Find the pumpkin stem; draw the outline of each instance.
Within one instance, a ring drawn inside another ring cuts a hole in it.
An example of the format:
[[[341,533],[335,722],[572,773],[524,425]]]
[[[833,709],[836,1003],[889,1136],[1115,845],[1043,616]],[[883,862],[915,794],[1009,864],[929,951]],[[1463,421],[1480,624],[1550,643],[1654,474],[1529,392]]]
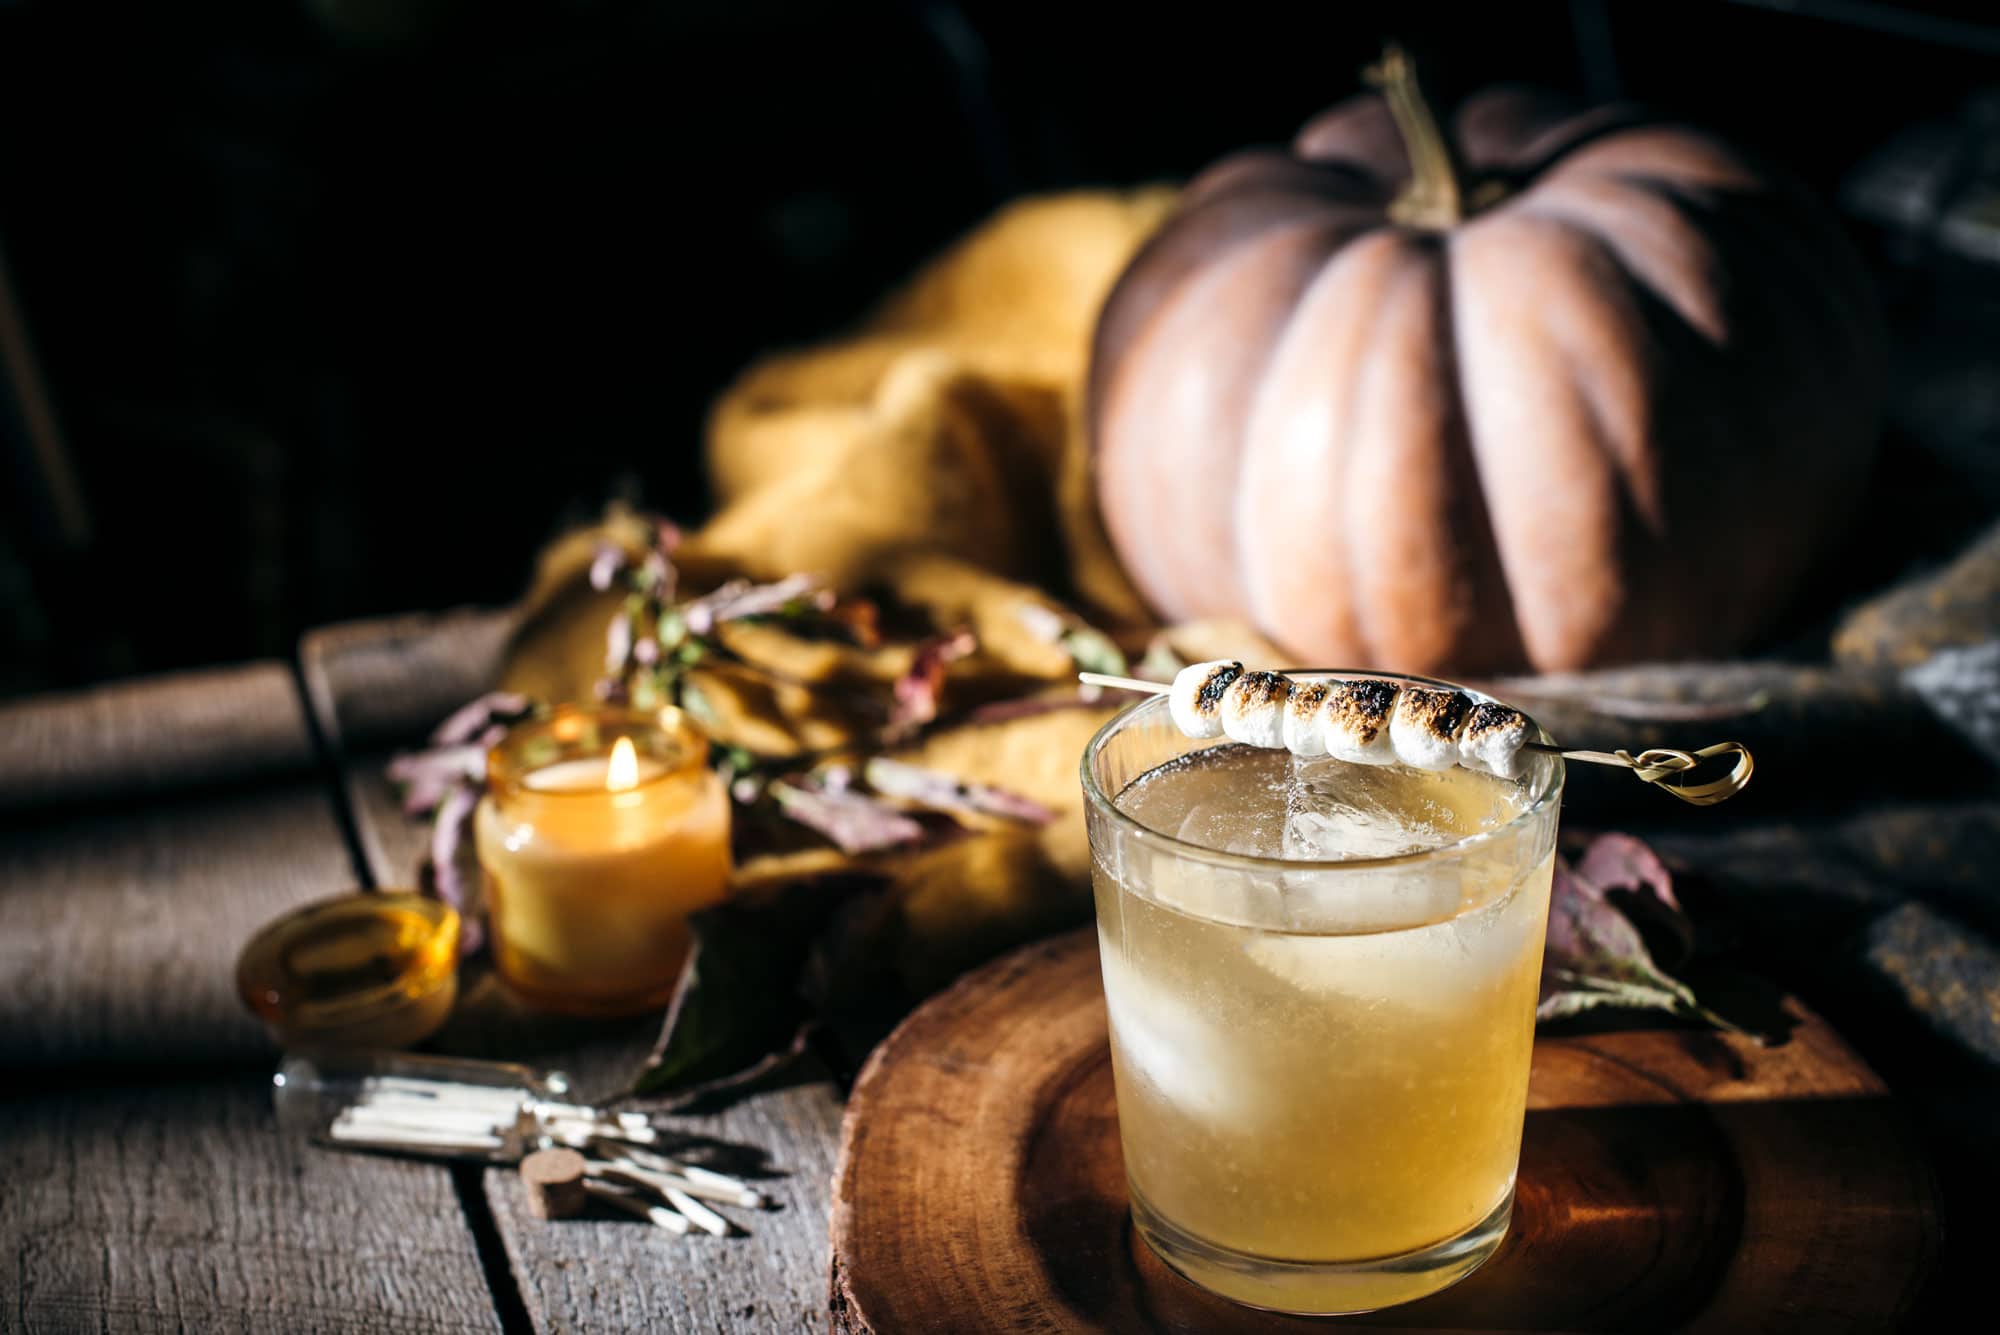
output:
[[[1389,216],[1395,222],[1427,230],[1443,231],[1457,225],[1465,216],[1461,174],[1456,158],[1419,86],[1414,64],[1398,43],[1388,42],[1380,62],[1362,71],[1365,83],[1381,92],[1403,142],[1411,167],[1411,178],[1389,206]]]

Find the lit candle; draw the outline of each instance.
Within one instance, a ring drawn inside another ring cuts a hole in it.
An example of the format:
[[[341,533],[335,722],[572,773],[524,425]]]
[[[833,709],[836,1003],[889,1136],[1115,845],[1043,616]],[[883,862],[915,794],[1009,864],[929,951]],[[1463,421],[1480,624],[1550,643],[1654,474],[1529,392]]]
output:
[[[620,710],[570,708],[514,728],[489,756],[489,792],[475,820],[476,844],[485,879],[496,969],[514,992],[545,1008],[583,1014],[625,1014],[658,1006],[670,998],[688,951],[687,914],[724,898],[730,873],[728,796],[720,778],[706,767],[707,740],[677,709],[648,714]]]

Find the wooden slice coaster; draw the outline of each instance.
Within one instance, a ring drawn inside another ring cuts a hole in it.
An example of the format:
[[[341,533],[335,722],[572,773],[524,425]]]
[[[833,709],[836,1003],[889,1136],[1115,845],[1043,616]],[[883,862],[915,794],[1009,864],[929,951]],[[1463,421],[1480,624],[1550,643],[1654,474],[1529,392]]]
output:
[[[832,1216],[831,1302],[835,1332],[1023,1330],[1222,1332],[1321,1328],[1544,1331],[1684,1328],[1850,1330],[1889,1329],[1912,1310],[1935,1260],[1939,1229],[1933,1179],[1880,1081],[1823,1021],[1789,998],[1790,1038],[1777,1046],[1676,1026],[1539,1039],[1511,1232],[1496,1257],[1455,1289],[1368,1317],[1309,1321],[1250,1311],[1204,1293],[1162,1266],[1130,1227],[1094,931],[1088,929],[1021,950],[971,975],[912,1015],[876,1052],[858,1079],[845,1117]]]

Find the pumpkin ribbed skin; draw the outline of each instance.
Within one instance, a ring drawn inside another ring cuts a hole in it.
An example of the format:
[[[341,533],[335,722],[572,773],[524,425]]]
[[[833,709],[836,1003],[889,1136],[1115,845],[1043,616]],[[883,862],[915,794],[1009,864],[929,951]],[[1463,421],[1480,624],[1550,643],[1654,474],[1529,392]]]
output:
[[[1706,134],[1613,109],[1573,115],[1549,99],[1497,91],[1466,104],[1454,137],[1467,179],[1504,182],[1510,193],[1452,228],[1426,231],[1390,222],[1386,211],[1410,173],[1395,126],[1379,96],[1360,97],[1308,123],[1288,152],[1261,149],[1226,158],[1191,183],[1177,216],[1137,255],[1105,305],[1094,345],[1090,409],[1100,493],[1109,535],[1142,593],[1169,618],[1244,615],[1305,663],[1467,673],[1728,653],[1764,631],[1851,512],[1875,446],[1882,376],[1879,326],[1867,278],[1829,218],[1806,196]]]

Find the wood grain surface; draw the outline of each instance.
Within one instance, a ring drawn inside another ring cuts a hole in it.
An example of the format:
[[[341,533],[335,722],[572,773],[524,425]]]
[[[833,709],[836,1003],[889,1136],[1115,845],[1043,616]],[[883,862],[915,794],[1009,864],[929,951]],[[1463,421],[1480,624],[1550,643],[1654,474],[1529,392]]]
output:
[[[1683,1027],[1619,1030],[1538,1040],[1513,1228],[1495,1259],[1456,1288],[1406,1307],[1330,1323],[1276,1317],[1217,1300],[1167,1271],[1129,1228],[1094,932],[1086,930],[1023,950],[976,973],[917,1012],[875,1053],[851,1095],[836,1178],[831,1286],[835,1331],[1109,1330],[1228,1331],[1326,1328],[1541,1331],[1638,1329],[1876,1331],[1909,1316],[1934,1262],[1938,1241],[1934,1183],[1880,1082],[1823,1022],[1788,1000],[1789,1040],[1773,1047]]]
[[[274,1132],[265,1072],[186,1077],[154,1070],[141,1085],[89,1084],[31,1093],[18,1088],[0,1103],[0,1253],[10,1259],[0,1277],[0,1329],[25,1332],[110,1331],[212,1332],[497,1331],[491,1295],[447,1172],[431,1165],[313,1149]]]
[[[324,785],[291,781],[269,790],[171,803],[120,799],[0,829],[0,1015],[0,1062],[154,1062],[265,1059],[275,1050],[235,994],[234,963],[241,946],[266,921],[295,906],[353,888],[356,879]]]
[[[284,664],[262,663],[112,684],[87,691],[0,703],[0,811],[152,793],[184,794],[192,788],[279,773],[308,771],[315,759],[293,673]]]
[[[516,623],[512,611],[461,609],[344,623],[312,631],[301,638],[299,657],[309,698],[322,733],[349,749],[417,742],[451,710],[486,690],[498,674],[501,653]]]
[[[0,1256],[0,1330],[491,1330],[498,1324],[491,1292],[448,1169],[315,1150],[279,1134],[270,1109],[270,1041],[233,995],[234,956],[255,928],[294,905],[352,888],[356,877],[329,789],[317,773],[303,704],[290,671],[273,667],[202,674],[11,707],[7,722],[30,720],[25,731],[0,731],[0,767],[19,776],[50,772],[69,806],[6,815],[0,832],[0,1122]],[[84,764],[67,754],[77,744],[94,749]],[[306,769],[256,786],[242,780]]]
[[[240,945],[267,920],[298,904],[349,889],[355,881],[335,814],[312,766],[314,753],[294,677],[282,667],[264,665],[129,684],[8,706],[0,729],[0,789],[30,786],[27,776],[40,775],[69,805],[0,817],[0,1005],[0,1063],[211,1060],[269,1056],[270,1041],[234,995],[233,968]],[[277,770],[295,771],[257,787],[201,788],[202,781]],[[183,781],[176,797],[153,791],[178,777]]]
[[[486,1172],[484,1191],[528,1316],[538,1330],[796,1331],[824,1325],[829,1189],[841,1108],[833,1084],[809,1065],[794,1073],[795,1083],[756,1092],[718,1111],[675,1116],[671,1124],[689,1138],[688,1154],[754,1177],[779,1207],[766,1213],[722,1207],[745,1234],[725,1239],[673,1236],[636,1219],[601,1211],[579,1220],[545,1221],[535,1217],[511,1168]],[[414,744],[435,719],[488,686],[478,673],[496,671],[495,640],[473,620],[446,617],[425,629],[410,617],[380,626],[392,653],[361,624],[311,638],[302,652],[305,676],[327,732],[344,749],[344,786],[370,877],[381,885],[412,885],[428,830],[405,817],[382,773],[394,721],[420,729],[399,739]],[[435,1045],[448,1052],[524,1060],[569,1071],[585,1098],[606,1098],[625,1087],[659,1034],[660,1014],[611,1023],[541,1015],[518,1004],[482,966],[472,966],[460,1005]],[[386,707],[356,698],[374,692],[430,693],[424,707],[392,721]],[[349,712],[365,721],[357,743],[348,734]],[[463,695],[442,699],[438,682]]]

